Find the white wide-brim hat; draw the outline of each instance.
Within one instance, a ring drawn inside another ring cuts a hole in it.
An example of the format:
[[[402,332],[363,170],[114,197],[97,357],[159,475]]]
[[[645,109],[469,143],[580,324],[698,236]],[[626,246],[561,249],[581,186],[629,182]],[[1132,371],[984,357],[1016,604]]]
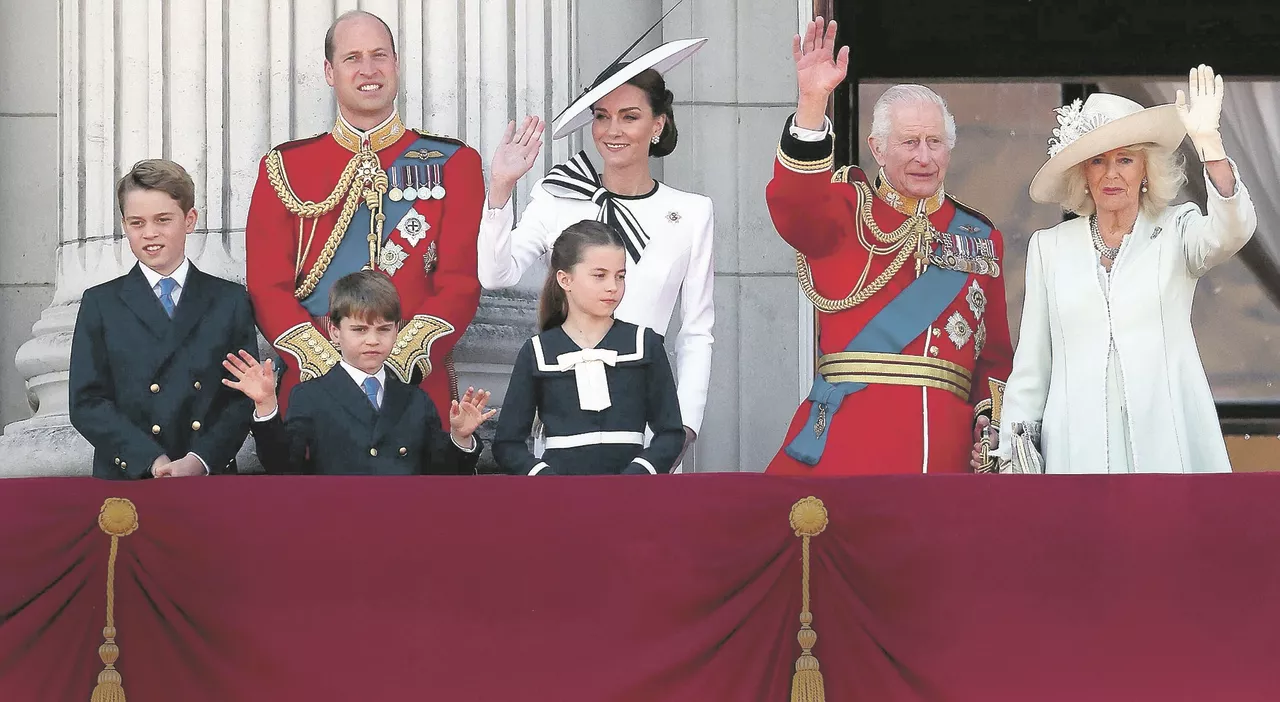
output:
[[[1129,99],[1113,94],[1093,93],[1083,103],[1078,99],[1071,104],[1055,110],[1059,124],[1049,141],[1049,158],[1032,180],[1029,191],[1034,202],[1057,205],[1065,197],[1066,175],[1071,168],[1093,157],[1115,149],[1141,144],[1153,144],[1159,149],[1170,152],[1177,149],[1187,134],[1174,105],[1169,104],[1146,108]]]
[[[694,54],[708,41],[707,37],[670,41],[655,48],[610,74],[608,69],[602,74],[607,76],[590,87],[555,119],[552,125],[552,139],[559,139],[590,123],[592,115],[592,105],[648,68],[664,74]],[[617,61],[610,69],[617,65]]]

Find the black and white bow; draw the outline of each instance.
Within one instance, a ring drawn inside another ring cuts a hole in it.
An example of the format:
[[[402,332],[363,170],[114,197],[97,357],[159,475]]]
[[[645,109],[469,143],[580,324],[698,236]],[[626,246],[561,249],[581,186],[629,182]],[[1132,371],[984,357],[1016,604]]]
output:
[[[619,197],[605,188],[597,172],[583,151],[566,162],[552,167],[544,180],[543,187],[554,196],[578,200],[589,200],[600,207],[596,220],[609,224],[620,234],[627,252],[634,262],[639,262],[649,238],[633,214]]]

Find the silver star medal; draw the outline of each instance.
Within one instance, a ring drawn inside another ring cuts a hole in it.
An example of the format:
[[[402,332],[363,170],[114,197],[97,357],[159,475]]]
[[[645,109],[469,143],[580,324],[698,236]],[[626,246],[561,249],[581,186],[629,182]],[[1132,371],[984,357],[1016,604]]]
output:
[[[408,257],[408,253],[398,244],[393,241],[389,241],[383,245],[379,258],[379,267],[391,277],[401,268]]]
[[[424,216],[411,208],[397,225],[397,230],[411,247],[416,247],[425,237],[430,227]]]

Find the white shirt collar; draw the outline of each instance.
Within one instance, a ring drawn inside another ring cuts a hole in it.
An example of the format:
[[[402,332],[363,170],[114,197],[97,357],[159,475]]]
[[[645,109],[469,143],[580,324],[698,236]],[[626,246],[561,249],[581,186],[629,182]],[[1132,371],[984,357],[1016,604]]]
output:
[[[372,134],[386,126],[396,118],[397,112],[393,104],[393,110],[384,121],[367,130],[362,130],[353,126],[345,117],[339,109],[338,111],[338,118],[344,126],[363,140],[368,138]]]
[[[341,359],[340,364],[343,368],[348,373],[355,383],[363,388],[363,384],[366,379],[372,377],[377,379],[380,388],[384,388],[386,375],[385,366],[379,368],[378,372],[372,375],[365,372]]]
[[[176,282],[179,289],[183,288],[191,267],[189,259],[184,258],[182,263],[169,276],[164,276],[144,264],[139,264],[142,271],[147,280],[150,288],[155,289],[161,279],[167,277],[172,279]]]

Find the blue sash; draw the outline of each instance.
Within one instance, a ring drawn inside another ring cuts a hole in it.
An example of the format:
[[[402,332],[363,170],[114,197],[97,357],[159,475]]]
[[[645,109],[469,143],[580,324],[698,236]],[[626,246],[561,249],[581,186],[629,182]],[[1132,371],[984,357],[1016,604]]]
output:
[[[361,201],[328,267],[311,294],[300,302],[314,318],[328,315],[329,291],[335,281],[346,275],[360,270],[369,264],[368,235],[370,231],[370,211],[366,203]],[[419,136],[393,163],[388,171],[407,166],[442,165],[462,147],[458,144]],[[382,210],[385,217],[383,228],[383,242],[385,243],[402,219],[414,205],[414,201],[407,200],[393,201],[383,196]],[[434,151],[442,155],[425,159],[420,156]],[[417,158],[406,156],[411,153],[416,154]]]
[[[846,347],[845,352],[901,353],[909,343],[926,331],[954,301],[964,288],[970,273],[931,266],[876,314]],[[812,388],[807,398],[813,403],[806,426],[784,450],[787,455],[807,465],[816,465],[822,458],[829,429],[820,432],[816,430],[819,414],[825,411],[828,425],[846,397],[865,388],[867,383],[851,382],[832,384],[816,373]],[[984,222],[958,208],[947,228],[967,232],[966,236],[982,239],[990,238],[991,228]]]

